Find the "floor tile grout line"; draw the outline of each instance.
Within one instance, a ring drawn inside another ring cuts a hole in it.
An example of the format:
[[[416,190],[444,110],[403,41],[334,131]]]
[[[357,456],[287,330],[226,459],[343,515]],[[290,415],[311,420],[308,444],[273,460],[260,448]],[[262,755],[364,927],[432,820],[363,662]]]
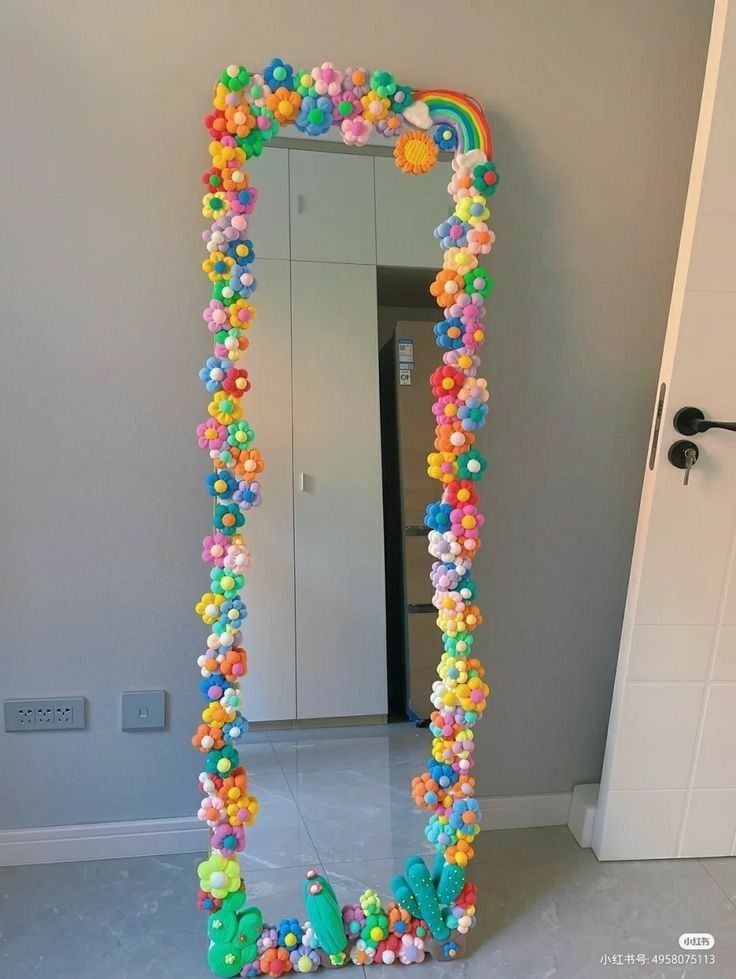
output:
[[[699,864],[721,892],[725,896],[728,901],[736,907],[736,899],[732,898],[710,871],[702,859],[698,859]]]
[[[317,857],[317,859],[324,873],[322,855],[311,835],[305,815],[302,810],[292,788],[289,778],[282,764],[278,753],[274,746],[273,750],[282,773],[285,782],[296,807],[298,813],[307,835]]]

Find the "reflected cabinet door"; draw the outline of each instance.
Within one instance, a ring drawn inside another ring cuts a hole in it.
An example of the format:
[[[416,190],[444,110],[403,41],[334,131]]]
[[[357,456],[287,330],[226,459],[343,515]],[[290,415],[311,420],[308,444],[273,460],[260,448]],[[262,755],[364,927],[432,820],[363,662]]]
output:
[[[249,236],[253,241],[257,258],[286,259],[290,258],[289,223],[289,150],[273,147],[266,147],[262,156],[249,159],[245,165],[251,182],[258,192],[258,198],[253,214],[248,218]]]
[[[377,157],[375,163],[377,265],[402,267],[441,268],[443,253],[432,231],[448,216],[452,202],[448,195],[447,186],[453,173],[448,161],[440,160],[428,174],[406,175],[396,166],[393,158]]]
[[[289,150],[291,217],[291,256],[293,260],[360,263],[372,265],[376,264],[373,158],[326,152]]]
[[[295,529],[297,652],[297,717],[311,718],[382,714],[387,712],[382,494],[379,413],[376,272],[372,266],[293,262],[292,266]]]
[[[290,262],[259,259],[256,265],[258,286],[254,299],[258,312],[249,334],[251,343],[241,362],[252,376],[252,389],[244,395],[244,415],[255,431],[255,443],[264,455],[266,466],[262,479],[263,505],[247,514],[244,533],[254,558],[254,567],[246,576],[245,597],[248,613],[243,629],[244,645],[248,652],[248,681],[244,686],[244,712],[251,721],[291,720],[296,717],[292,462],[289,386],[291,363]]]

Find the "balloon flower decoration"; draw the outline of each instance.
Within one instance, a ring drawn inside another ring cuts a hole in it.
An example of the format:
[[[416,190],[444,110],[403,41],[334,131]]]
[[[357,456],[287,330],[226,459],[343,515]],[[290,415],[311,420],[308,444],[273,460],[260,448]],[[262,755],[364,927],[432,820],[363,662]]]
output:
[[[419,90],[400,84],[390,72],[359,67],[338,68],[330,62],[302,70],[276,58],[256,74],[239,65],[228,65],[216,82],[212,107],[204,121],[209,137],[210,165],[203,175],[202,214],[210,224],[203,234],[206,256],[201,266],[212,290],[203,317],[214,351],[199,372],[206,394],[206,410],[195,436],[212,463],[202,485],[212,504],[212,529],[202,542],[202,557],[210,569],[204,592],[194,606],[208,632],[198,663],[203,709],[191,743],[202,756],[198,816],[210,829],[210,856],[199,865],[199,907],[207,913],[208,962],[213,974],[225,977],[309,973],[323,966],[419,963],[428,955],[444,961],[458,957],[476,918],[476,889],[466,876],[481,818],[472,777],[475,726],[485,710],[489,689],[473,646],[474,630],[482,622],[472,570],[484,520],[479,508],[478,483],[488,465],[474,444],[488,412],[488,383],[479,375],[485,304],[494,282],[478,262],[491,251],[495,236],[488,226],[489,202],[499,185],[489,128],[480,105],[470,97],[446,90]],[[375,891],[365,891],[356,903],[341,907],[328,880],[316,871],[308,872],[302,892],[308,921],[285,917],[275,925],[264,923],[259,909],[248,905],[238,859],[258,810],[238,748],[248,731],[239,687],[249,669],[243,634],[248,614],[242,592],[252,563],[244,532],[249,512],[261,503],[265,464],[247,415],[252,380],[244,362],[256,316],[256,247],[249,237],[249,218],[259,198],[245,167],[283,128],[290,126],[316,138],[334,126],[347,146],[363,146],[374,134],[395,139],[395,162],[406,174],[421,175],[437,163],[439,152],[452,152],[451,211],[435,228],[444,261],[430,288],[441,314],[433,332],[443,360],[428,380],[434,396],[435,438],[427,473],[439,483],[440,498],[427,507],[426,519],[437,622],[444,646],[431,695],[431,752],[425,772],[414,779],[410,790],[417,805],[429,811],[426,836],[437,852],[432,868],[419,856],[408,857],[404,874],[392,879],[394,900],[385,904]]]

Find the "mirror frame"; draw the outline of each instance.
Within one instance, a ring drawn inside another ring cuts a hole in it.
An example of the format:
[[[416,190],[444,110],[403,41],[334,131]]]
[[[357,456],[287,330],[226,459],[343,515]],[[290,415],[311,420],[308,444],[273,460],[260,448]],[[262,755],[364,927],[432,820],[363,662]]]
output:
[[[210,827],[210,856],[199,865],[199,907],[207,913],[208,965],[217,976],[310,972],[324,967],[421,962],[427,954],[442,961],[461,957],[465,936],[476,922],[476,889],[466,875],[481,814],[473,793],[473,728],[482,715],[489,692],[481,662],[472,655],[473,632],[483,619],[476,603],[472,566],[482,524],[476,487],[487,462],[472,444],[487,415],[488,385],[479,374],[485,299],[494,283],[478,260],[489,253],[495,237],[487,226],[488,200],[498,185],[489,125],[479,102],[467,95],[443,89],[414,89],[399,84],[390,72],[350,68],[341,73],[330,61],[300,73],[277,57],[258,75],[237,64],[226,67],[215,84],[212,110],[205,120],[212,166],[204,173],[203,215],[212,222],[203,235],[208,254],[202,267],[212,285],[212,296],[203,314],[215,346],[200,374],[208,395],[208,419],[197,428],[197,440],[213,462],[204,482],[213,505],[212,531],[203,542],[203,558],[210,567],[210,586],[194,608],[209,630],[205,652],[197,660],[205,706],[192,742],[204,757],[198,817]],[[391,880],[395,901],[384,906],[376,891],[365,891],[354,904],[341,907],[327,878],[310,870],[302,887],[308,921],[286,917],[275,926],[265,925],[259,908],[248,906],[238,856],[245,846],[245,830],[256,818],[259,803],[248,791],[246,771],[235,744],[247,734],[248,722],[242,715],[239,682],[248,671],[240,628],[247,613],[241,595],[251,557],[241,531],[246,512],[261,503],[260,475],[265,465],[241,406],[252,381],[238,362],[250,343],[247,334],[255,315],[254,247],[248,236],[248,219],[258,199],[245,167],[289,123],[317,138],[335,125],[347,146],[363,146],[374,130],[397,138],[393,156],[405,174],[426,173],[443,149],[453,153],[450,193],[453,211],[436,229],[444,263],[429,289],[444,315],[433,331],[443,359],[429,379],[434,397],[435,443],[428,457],[428,474],[440,482],[442,498],[427,507],[428,549],[434,560],[430,574],[444,647],[431,694],[431,752],[426,771],[412,781],[413,800],[430,813],[425,835],[438,851],[431,869],[420,855],[407,858],[405,873]]]

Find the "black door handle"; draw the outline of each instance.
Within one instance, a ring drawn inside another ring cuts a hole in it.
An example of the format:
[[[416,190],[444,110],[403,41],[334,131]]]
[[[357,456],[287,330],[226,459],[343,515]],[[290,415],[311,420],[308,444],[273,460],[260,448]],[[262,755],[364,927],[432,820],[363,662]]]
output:
[[[736,432],[736,422],[725,422],[706,419],[704,414],[700,409],[688,406],[680,409],[674,416],[673,425],[679,433],[688,436],[693,436],[707,431],[711,429],[720,429]]]

